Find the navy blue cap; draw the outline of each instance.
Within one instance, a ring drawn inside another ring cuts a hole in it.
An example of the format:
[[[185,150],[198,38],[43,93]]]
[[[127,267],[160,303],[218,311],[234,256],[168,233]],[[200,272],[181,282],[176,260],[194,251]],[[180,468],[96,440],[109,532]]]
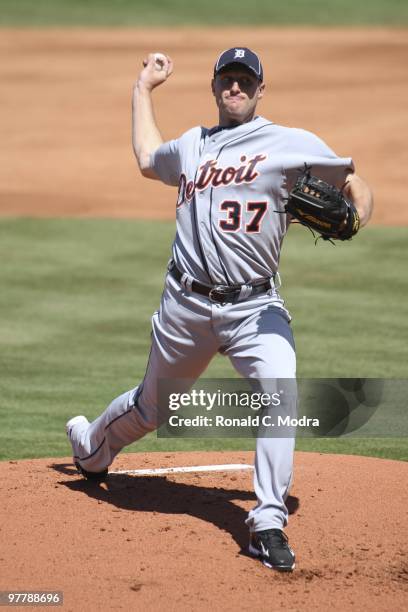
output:
[[[245,47],[234,47],[222,52],[217,61],[214,67],[214,77],[224,68],[229,65],[238,63],[244,65],[252,71],[260,81],[263,81],[263,70],[260,59],[256,53]]]

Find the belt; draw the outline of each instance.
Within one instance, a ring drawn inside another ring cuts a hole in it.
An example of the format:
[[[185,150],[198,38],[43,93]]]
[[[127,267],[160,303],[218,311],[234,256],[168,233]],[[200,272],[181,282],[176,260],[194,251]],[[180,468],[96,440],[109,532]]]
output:
[[[273,281],[274,277],[269,278],[265,278],[243,285],[206,285],[194,280],[189,284],[190,290],[209,298],[213,302],[222,304],[229,303],[234,303],[238,301],[242,290],[245,287],[247,291],[244,299],[264,293],[271,289],[271,280]],[[171,276],[182,285],[182,279],[185,275],[177,268],[176,264],[172,261],[169,266],[168,271]]]

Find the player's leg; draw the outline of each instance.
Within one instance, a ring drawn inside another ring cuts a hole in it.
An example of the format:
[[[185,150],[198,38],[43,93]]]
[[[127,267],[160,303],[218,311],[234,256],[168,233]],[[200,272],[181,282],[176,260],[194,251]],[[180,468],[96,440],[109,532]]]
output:
[[[243,377],[257,380],[257,389],[270,393],[278,391],[276,379],[281,379],[280,384],[288,389],[291,403],[284,408],[291,413],[296,411],[296,398],[293,394],[296,371],[296,358],[293,337],[286,311],[271,304],[259,308],[237,327],[236,333],[230,340],[224,352],[229,356],[234,366]],[[285,502],[288,494],[292,479],[295,439],[289,430],[285,430],[286,437],[280,437],[278,431],[275,437],[258,437],[256,444],[254,487],[258,502],[255,508],[250,511],[247,522],[251,532],[262,532],[268,530],[281,530],[287,524],[288,512]],[[257,302],[253,301],[247,308],[255,307]]]
[[[85,470],[91,472],[100,472],[112,463],[114,458],[123,447],[139,439],[158,426],[158,385],[160,380],[170,379],[178,382],[177,392],[188,390],[192,383],[203,371],[218,349],[218,342],[212,331],[211,324],[211,308],[201,296],[185,294],[175,280],[168,276],[160,308],[152,317],[152,345],[144,379],[140,385],[114,399],[104,412],[90,424],[85,420],[76,424],[70,431],[70,438],[73,448],[74,460]]]

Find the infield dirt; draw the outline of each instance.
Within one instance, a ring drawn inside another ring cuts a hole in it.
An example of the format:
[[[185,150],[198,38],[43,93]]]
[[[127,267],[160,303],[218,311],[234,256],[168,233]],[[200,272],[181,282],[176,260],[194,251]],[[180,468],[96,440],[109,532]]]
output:
[[[217,121],[210,85],[213,64],[220,51],[230,46],[243,43],[257,50],[263,58],[267,93],[259,108],[260,113],[276,123],[308,129],[317,133],[340,155],[353,156],[359,174],[369,182],[375,192],[376,208],[372,222],[398,225],[408,223],[405,170],[408,166],[407,136],[408,132],[406,67],[408,63],[408,38],[406,29],[325,28],[233,29],[172,29],[165,30],[112,29],[108,30],[2,30],[0,40],[0,76],[2,81],[0,127],[2,138],[0,149],[0,214],[46,216],[72,215],[159,218],[174,219],[175,190],[140,177],[131,148],[130,123],[130,101],[132,86],[140,69],[142,58],[150,51],[165,51],[173,57],[176,69],[170,80],[155,92],[158,119],[165,139],[175,137],[196,124],[213,126]]]

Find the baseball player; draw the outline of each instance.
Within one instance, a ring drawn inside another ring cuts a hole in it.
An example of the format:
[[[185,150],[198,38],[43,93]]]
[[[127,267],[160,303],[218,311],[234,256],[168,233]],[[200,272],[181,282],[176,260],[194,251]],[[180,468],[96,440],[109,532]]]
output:
[[[289,315],[279,294],[278,272],[281,244],[291,222],[283,206],[303,164],[309,165],[317,176],[340,188],[347,181],[345,192],[358,210],[361,226],[367,224],[372,208],[372,195],[366,183],[355,174],[352,159],[339,157],[318,137],[307,131],[277,125],[256,113],[258,103],[266,93],[262,66],[258,55],[248,48],[236,47],[223,52],[215,63],[211,88],[218,110],[218,124],[213,128],[194,127],[176,139],[163,143],[153,112],[152,92],[169,78],[173,70],[172,58],[163,54],[149,54],[134,87],[133,98],[133,142],[135,155],[143,176],[178,187],[176,206],[177,229],[159,310],[152,316],[152,344],[144,379],[139,385],[115,399],[92,424],[82,415],[68,421],[67,430],[77,468],[86,478],[103,479],[109,466],[121,449],[158,427],[158,379],[197,379],[217,352],[227,356],[242,377],[259,380],[294,379],[296,374],[296,356]],[[257,438],[254,483],[258,503],[249,513],[247,523],[250,533],[250,552],[268,567],[290,572],[295,566],[295,556],[282,529],[287,525],[288,511],[285,503],[292,480],[294,437]]]

